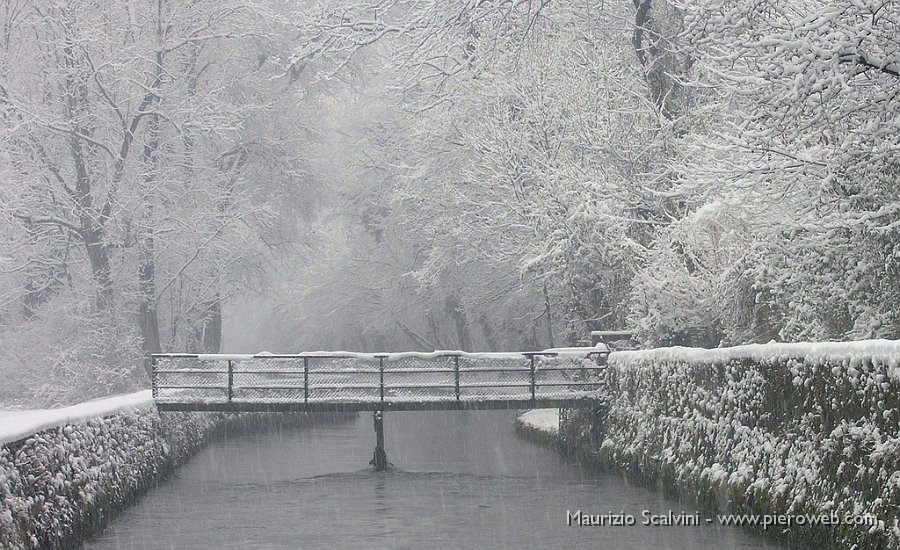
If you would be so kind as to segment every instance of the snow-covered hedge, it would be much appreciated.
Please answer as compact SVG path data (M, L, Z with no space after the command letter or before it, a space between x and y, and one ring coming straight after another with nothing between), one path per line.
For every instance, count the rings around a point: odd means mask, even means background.
M259 415L217 415L206 413L157 413L154 408L126 407L112 415L89 418L74 418L72 422L52 427L0 447L0 549L71 547L100 528L113 515L197 451L211 435L229 427L236 427L261 421Z
M626 470L646 480L700 499L702 503L721 511L767 514L869 514L876 516L879 524L871 528L851 525L793 527L785 534L831 547L900 548L900 342L870 341L849 343L756 345L710 350L671 348L632 352L615 352L609 358L610 407L602 425L603 443L592 451L603 463Z

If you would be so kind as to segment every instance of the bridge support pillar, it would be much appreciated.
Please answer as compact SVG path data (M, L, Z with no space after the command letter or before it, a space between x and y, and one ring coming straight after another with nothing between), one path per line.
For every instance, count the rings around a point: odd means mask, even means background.
M387 469L389 465L386 455L384 444L383 417L383 411L374 411L374 426L376 437L376 445L373 458L370 463L374 468L375 471L381 471Z

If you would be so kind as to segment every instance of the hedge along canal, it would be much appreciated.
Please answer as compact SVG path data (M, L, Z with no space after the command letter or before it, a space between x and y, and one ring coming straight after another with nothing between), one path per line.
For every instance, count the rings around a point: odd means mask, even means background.
M900 342L882 340L844 343L750 345L712 350L673 348L612 353L608 359L608 408L600 414L577 410L563 414L561 435L550 442L601 468L625 473L629 479L699 503L708 511L770 517L770 521L792 521L791 525L770 525L766 531L814 548L900 549ZM547 431L536 422L519 421L518 430L547 443ZM828 517L827 524L807 521L810 516Z
M157 413L148 391L80 404L59 410L7 412L0 419L0 548L71 548L99 531L118 513L182 464L213 438L225 436L230 432L262 428L305 425L326 420L337 420L356 415L253 414L227 415L204 413Z

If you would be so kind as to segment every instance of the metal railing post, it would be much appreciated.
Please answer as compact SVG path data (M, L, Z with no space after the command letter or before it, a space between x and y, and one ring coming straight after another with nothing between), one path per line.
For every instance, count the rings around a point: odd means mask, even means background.
M384 400L384 356L378 356L379 360L379 380L380 400L383 404Z
M234 375L233 366L233 361L229 360L227 363L227 401L230 402L232 401L233 393L233 373Z
M151 380L152 396L155 400L158 396L158 377L156 361L157 359L155 355L151 354L150 358L151 374Z
M304 376L304 402L308 404L309 394L309 371L308 358L303 356Z
M460 399L460 384L459 361L459 356L455 354L454 359L454 363L455 385L455 396L457 401L461 400Z
M531 398L534 402L536 398L536 378L535 355L531 353L530 358L530 374Z

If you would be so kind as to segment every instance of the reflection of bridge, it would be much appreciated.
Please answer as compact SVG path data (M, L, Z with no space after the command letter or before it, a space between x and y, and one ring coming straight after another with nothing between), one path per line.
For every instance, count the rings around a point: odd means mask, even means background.
M210 354L158 354L153 356L153 396L160 411L262 412L375 411L377 442L374 463L377 469L387 466L383 446L382 411L486 409L596 406L601 398L603 361L608 353L607 346L600 344L591 348L559 348L536 352L512 353L471 353L450 351L371 354L339 352L321 352L284 355L268 354L244 355Z

